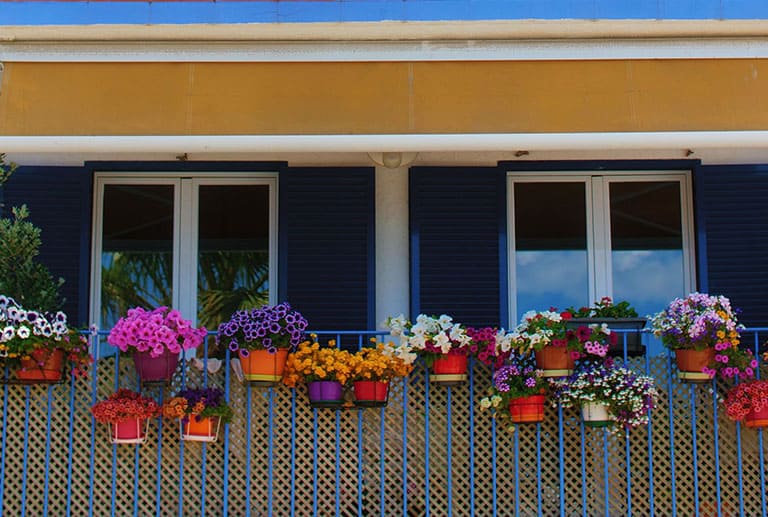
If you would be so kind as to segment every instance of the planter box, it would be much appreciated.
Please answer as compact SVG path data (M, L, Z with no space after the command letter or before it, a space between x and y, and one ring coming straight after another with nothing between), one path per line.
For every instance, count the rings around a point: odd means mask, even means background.
M623 357L624 353L624 339L626 335L627 357L645 356L646 348L642 341L642 334L639 332L645 327L647 320L644 318L573 318L566 323L568 328L575 329L581 326L606 323L611 330L628 331L617 334L619 339L616 345L613 345L609 348L608 355L614 357Z

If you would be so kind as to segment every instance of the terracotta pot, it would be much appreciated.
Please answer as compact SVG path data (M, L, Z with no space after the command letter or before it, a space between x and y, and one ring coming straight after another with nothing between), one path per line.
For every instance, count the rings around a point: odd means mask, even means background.
M511 399L509 405L510 416L513 423L536 423L544 421L544 415L545 395L531 395L533 396L522 397Z
M307 383L308 394L311 407L339 407L343 402L343 388L340 382L336 381L315 381Z
M586 403L581 406L582 412L582 418L585 426L594 427L609 427L612 423L612 419L609 414L607 406L601 403Z
M142 352L134 350L133 355L134 364L139 377L142 382L170 382L177 367L179 359L179 353L174 353L166 349L159 357L152 357L149 351Z
M356 405L366 407L378 407L386 405L388 397L388 393L389 381L358 380L353 382L353 387Z
M567 347L556 347L551 345L547 345L541 350L535 352L536 363L538 368L544 370L543 377L563 377L571 374L574 368L575 361Z
M251 350L246 358L239 357L245 381L254 382L273 384L281 382L289 350L286 348L279 348L275 353L271 353L267 350Z
M181 422L181 440L190 441L211 442L216 441L220 425L220 417L198 418L191 415L186 422Z
M31 359L21 360L21 368L16 371L16 375L19 380L32 383L37 382L57 382L61 380L63 376L64 351L58 349L51 351L44 349L37 349L30 354ZM40 365L41 361L44 364Z
M712 379L712 375L704 373L703 369L714 362L715 350L711 347L703 350L683 349L674 350L677 364L679 370L678 377L682 380L693 382L705 382Z
M768 406L764 406L760 411L750 411L745 418L745 425L750 428L761 428L768 427Z
M137 444L145 442L148 424L148 420L137 418L111 424L111 443Z

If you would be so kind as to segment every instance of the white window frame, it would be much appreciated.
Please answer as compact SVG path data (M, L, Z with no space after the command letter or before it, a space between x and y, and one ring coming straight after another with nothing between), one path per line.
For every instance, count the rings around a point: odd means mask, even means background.
M692 186L690 172L656 170L652 171L623 171L602 170L598 171L507 171L507 189L508 295L509 319L511 327L517 323L516 262L514 207L514 187L516 183L578 182L585 184L587 231L587 249L589 298L590 302L612 294L612 268L610 222L609 184L617 182L657 181L676 181L680 183L683 265L683 279L685 294L694 290L696 276L693 221Z
M90 316L92 322L100 322L101 296L101 266L104 189L106 185L174 185L173 264L172 289L172 305L180 311L184 317L196 324L197 312L197 276L199 187L207 185L265 185L269 187L269 304L277 303L278 268L278 188L277 173L265 172L222 172L213 173L167 172L128 172L114 173L104 172L96 173L94 179L94 206L92 224L92 236Z

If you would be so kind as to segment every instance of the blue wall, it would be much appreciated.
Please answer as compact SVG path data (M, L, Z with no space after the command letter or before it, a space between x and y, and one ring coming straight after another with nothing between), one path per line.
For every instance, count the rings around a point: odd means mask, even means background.
M764 0L465 0L323 0L308 1L292 0L170 2L59 2L0 1L0 21L4 25L156 24L219 23L283 23L371 21L508 20L540 19L545 20L570 19L638 19L664 20L687 19L697 20L712 19L768 19L768 3Z

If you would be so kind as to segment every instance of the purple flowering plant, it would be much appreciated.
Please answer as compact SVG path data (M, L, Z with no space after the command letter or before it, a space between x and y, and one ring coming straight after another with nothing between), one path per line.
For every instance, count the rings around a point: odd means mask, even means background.
M694 292L683 298L677 298L670 303L667 308L654 316L651 321L654 335L660 338L665 346L671 350L685 349L702 350L709 348L715 348L714 363L705 368L704 372L712 376L719 372L723 377L730 378L738 375L742 377L752 377L758 364L751 351L739 349L740 331L744 327L738 324L735 311L726 297Z
M307 320L286 301L277 305L238 311L234 312L229 321L221 324L218 329L217 344L228 346L230 351L244 358L248 356L250 350L266 350L273 354L280 348L287 348L293 351L304 339L304 332L308 326Z
M534 358L529 354L522 355L512 352L507 363L494 372L492 386L488 389L487 396L480 400L480 405L482 409L494 408L497 414L508 417L509 409L509 402L513 399L530 396L544 394L547 388L547 382L542 376L542 371L536 368Z
M179 353L183 350L195 348L202 344L207 334L205 327L195 328L190 321L183 318L178 310L170 310L166 307L159 307L153 310L146 310L140 307L136 307L128 310L127 315L119 320L110 332L107 339L108 343L118 348L124 352L135 350L141 352L150 352L151 357L157 357L163 354L165 350L175 353Z

